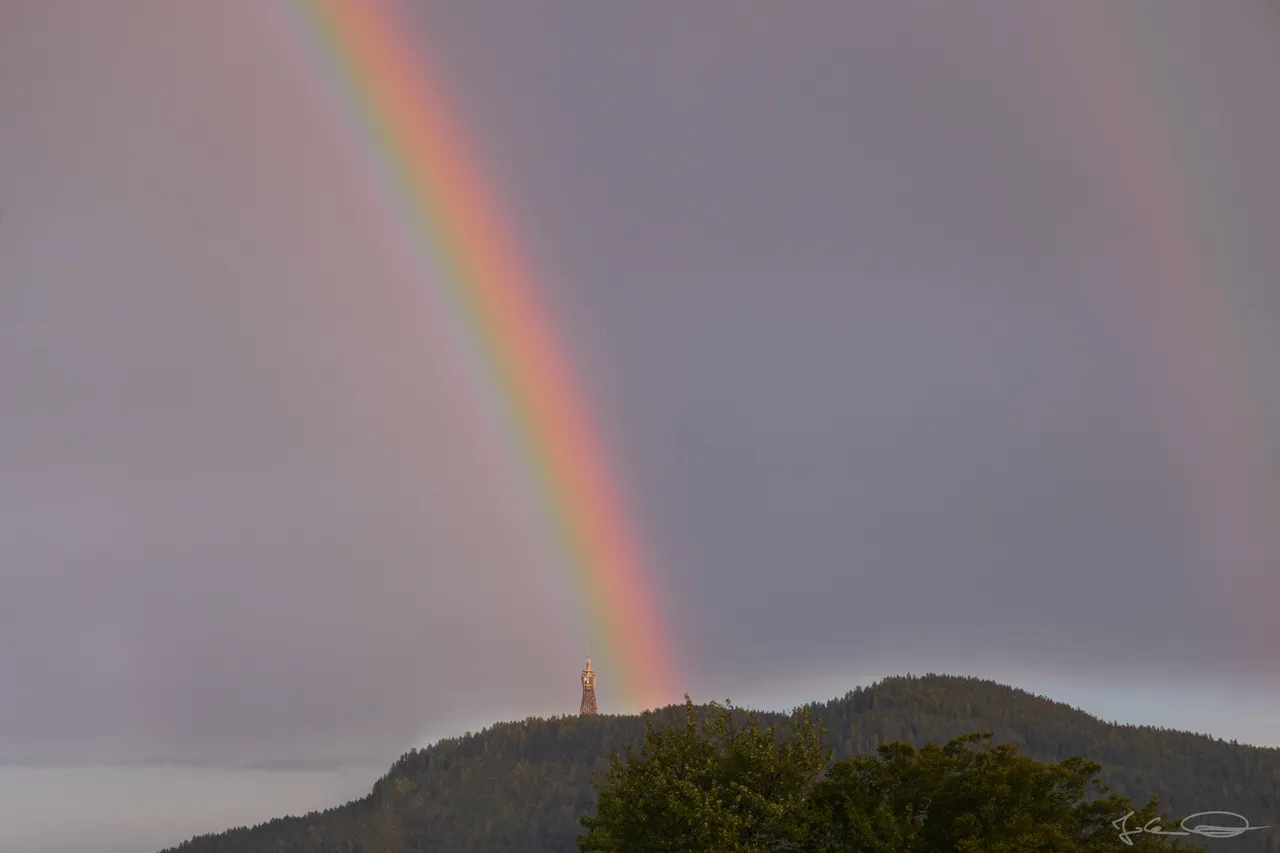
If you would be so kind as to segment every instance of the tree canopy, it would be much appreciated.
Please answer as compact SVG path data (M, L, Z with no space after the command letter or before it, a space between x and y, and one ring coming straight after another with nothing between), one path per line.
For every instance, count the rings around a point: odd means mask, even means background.
M796 840L813 784L822 772L829 753L821 744L821 733L804 710L796 715L789 738L777 738L777 726L762 727L755 714L747 714L745 727L735 723L733 708L711 703L700 727L698 711L686 696L684 727L656 726L647 719L644 743L639 752L627 744L624 757L614 752L600 792L596 816L581 819L587 834L578 841L583 853L731 853L769 849L778 842Z
M646 724L643 746L611 753L609 768L600 776L597 814L580 819L586 833L577 840L582 853L768 853L785 850L818 853L1118 853L1127 846L1137 853L1180 847L1153 833L1123 836L1113 822L1127 814L1137 827L1157 818L1162 826L1173 825L1154 797L1139 809L1099 781L1101 766L1078 756L1050 764L1019 754L1016 745L995 745L991 732L975 733L918 749L904 742L881 745L874 757L856 757L831 764L821 728L803 707L784 726L762 726L755 715L738 709L713 702L701 715L687 696L683 726Z

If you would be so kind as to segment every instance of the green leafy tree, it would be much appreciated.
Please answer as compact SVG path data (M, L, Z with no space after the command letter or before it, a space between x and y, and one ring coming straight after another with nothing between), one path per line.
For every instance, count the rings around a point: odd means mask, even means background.
M877 757L860 757L837 763L814 788L812 850L828 853L1072 853L1140 853L1181 848L1180 843L1166 844L1164 836L1142 833L1125 837L1113 822L1129 814L1128 828L1138 830L1154 818L1162 818L1159 826L1172 827L1172 821L1160 812L1155 797L1141 808L1134 808L1128 799L1112 792L1099 781L1100 765L1075 756L1050 765L1018 754L1015 745L993 746L991 733L978 733L954 739L942 747L927 745L918 752L905 742L880 746Z
M684 726L656 726L647 718L643 746L638 750L627 744L623 756L611 751L609 767L598 784L600 792L595 816L580 819L587 833L578 840L582 853L754 853L786 848L802 839L809 795L830 754L822 745L822 733L805 708L794 713L787 737L780 737L778 726L762 727L754 713L747 714L744 726L734 719L742 713L728 704L710 703L701 724L693 702L686 696Z
M642 749L626 748L625 761L615 752L602 780L596 816L581 819L587 833L578 839L582 853L760 853L789 850L816 853L1123 853L1147 853L1180 846L1166 844L1166 837L1145 832L1123 837L1113 821L1131 813L1129 828L1139 830L1155 817L1172 826L1154 798L1139 810L1099 782L1100 765L1075 756L1050 765L1019 754L1015 745L993 745L991 733L972 734L917 750L905 742L880 746L876 755L837 762L823 775L828 754L822 747L822 733L804 710L796 714L785 738L773 727L763 729L752 715L744 728L735 727L733 708L711 704L701 725L692 702L686 698L684 727L656 727L648 719Z

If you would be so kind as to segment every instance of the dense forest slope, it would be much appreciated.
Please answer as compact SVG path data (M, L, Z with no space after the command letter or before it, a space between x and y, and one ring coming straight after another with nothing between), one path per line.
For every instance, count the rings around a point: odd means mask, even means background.
M606 769L609 749L643 741L644 723L640 716L564 717L501 724L404 755L363 799L326 811L193 839L173 849L178 853L378 853L385 851L485 851L491 853L576 853L577 820L594 804L593 771ZM1138 805L1158 794L1162 809L1179 816L1209 810L1228 810L1246 816L1252 824L1280 827L1280 749L1251 747L1172 730L1108 724L1072 707L993 682L970 678L930 675L891 678L812 708L823 724L836 760L874 752L879 744L902 740L918 746L978 731L993 731L996 743L1012 743L1034 758L1052 762L1077 754L1104 765L1103 780ZM1280 853L1280 828L1209 842L1210 849L1237 853ZM762 722L785 723L784 715L761 714Z

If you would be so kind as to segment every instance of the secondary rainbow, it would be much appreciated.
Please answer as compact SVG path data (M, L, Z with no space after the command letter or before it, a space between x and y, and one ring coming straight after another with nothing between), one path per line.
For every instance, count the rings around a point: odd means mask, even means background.
M1251 621L1261 648L1274 649L1278 634L1266 612L1256 610L1260 602L1274 600L1280 580L1275 564L1280 552L1274 519L1280 508L1268 472L1270 461L1256 425L1263 421L1254 409L1246 361L1233 345L1242 338L1239 318L1232 315L1230 263L1213 250L1210 197L1195 191L1195 159L1191 154L1190 128L1177 128L1159 77L1141 74L1140 27L1126 17L1127 7L1081 3L1044 6L1046 27L1057 35L1062 50L1061 66L1087 114L1102 156L1112 158L1122 170L1121 201L1128 206L1134 231L1128 235L1141 243L1158 286L1138 295L1155 357L1166 366L1169 408L1162 419L1169 427L1177 460L1186 474L1189 516L1199 525L1205 563L1225 584L1238 612L1255 614Z
M504 223L423 51L400 36L407 29L384 0L278 0L279 18L332 107L364 177L389 203L390 223L410 245L436 326L450 337L467 392L481 400L483 412L500 438L508 472L539 520L544 540L593 620L592 635L610 666L610 685L628 706L653 707L678 697L679 681L647 567L599 436L517 242Z

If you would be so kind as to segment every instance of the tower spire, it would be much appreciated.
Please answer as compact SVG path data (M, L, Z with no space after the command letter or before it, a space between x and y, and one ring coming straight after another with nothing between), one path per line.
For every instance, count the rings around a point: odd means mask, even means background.
M580 708L580 715L595 715L599 714L595 693L596 675L592 667L588 643L586 666L582 673L582 698Z

